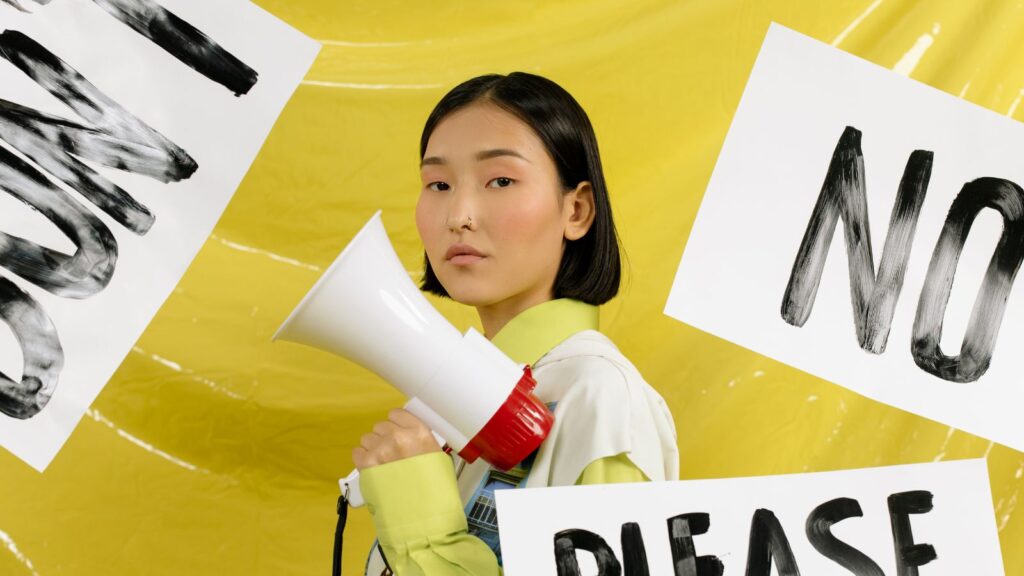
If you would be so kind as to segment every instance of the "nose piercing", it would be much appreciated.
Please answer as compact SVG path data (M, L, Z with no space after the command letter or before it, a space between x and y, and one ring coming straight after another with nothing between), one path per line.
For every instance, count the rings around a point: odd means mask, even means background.
M467 215L465 223L459 226L460 227L464 227L469 229L473 229L473 224L472 217L468 216ZM451 228L450 224L448 228Z

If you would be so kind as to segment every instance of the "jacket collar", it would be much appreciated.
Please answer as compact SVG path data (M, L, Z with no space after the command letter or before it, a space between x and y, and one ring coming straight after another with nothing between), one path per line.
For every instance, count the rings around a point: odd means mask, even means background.
M554 347L572 335L585 330L598 330L599 307L572 299L562 298L543 302L521 312L511 320L492 338L491 342L515 362L521 364L533 364Z

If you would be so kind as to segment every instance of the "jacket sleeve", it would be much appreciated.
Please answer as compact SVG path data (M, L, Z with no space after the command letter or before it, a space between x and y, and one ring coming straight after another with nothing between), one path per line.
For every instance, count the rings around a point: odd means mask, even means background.
M602 484L650 481L645 475L624 453L599 459L592 462L585 468L575 483L577 485Z
M502 571L492 550L481 540L469 534L451 460L443 452L433 452L364 469L360 475L361 488L376 528L378 539L389 564L396 576L474 576L501 575ZM585 468L575 484L591 484L646 481L647 477L623 454L595 460Z
M360 486L376 529L379 542L389 565L397 576L492 576L501 574L496 557L486 543L467 532L467 523L458 490L451 458L442 452L432 452L364 469L360 474Z

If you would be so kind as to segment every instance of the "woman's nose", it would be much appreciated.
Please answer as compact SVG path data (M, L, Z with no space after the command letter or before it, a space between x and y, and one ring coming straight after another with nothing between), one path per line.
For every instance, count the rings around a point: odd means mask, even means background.
M475 213L477 208L473 192L464 186L453 191L449 198L448 210L445 223L449 230L456 232L463 229L470 230L475 230L478 218Z

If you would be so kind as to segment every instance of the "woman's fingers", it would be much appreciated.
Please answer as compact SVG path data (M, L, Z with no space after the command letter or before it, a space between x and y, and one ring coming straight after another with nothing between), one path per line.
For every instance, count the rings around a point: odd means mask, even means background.
M360 441L360 446L380 462L382 456L385 456L394 452L393 447L389 446L394 441L388 436L380 435L374 432L363 435Z
M360 471L366 468L376 465L378 463L370 452L360 446L353 449L352 454L353 463Z
M410 412L404 409L398 408L400 409L392 409L388 414L389 421L390 421L401 427L414 430L423 429L430 430L420 419Z
M399 425L389 420L387 421L382 421L375 424L373 428L373 433L382 436L393 435L398 431Z
M387 420L376 423L371 432L362 436L359 447L355 448L352 453L353 461L360 470L370 467L439 450L439 447L430 430L418 417L403 409L396 409L389 412Z
M412 434L408 439L416 446L416 450L420 453L434 451L439 449L438 441L434 436L430 428L421 420L409 411L402 409L395 409L389 412L389 419Z

